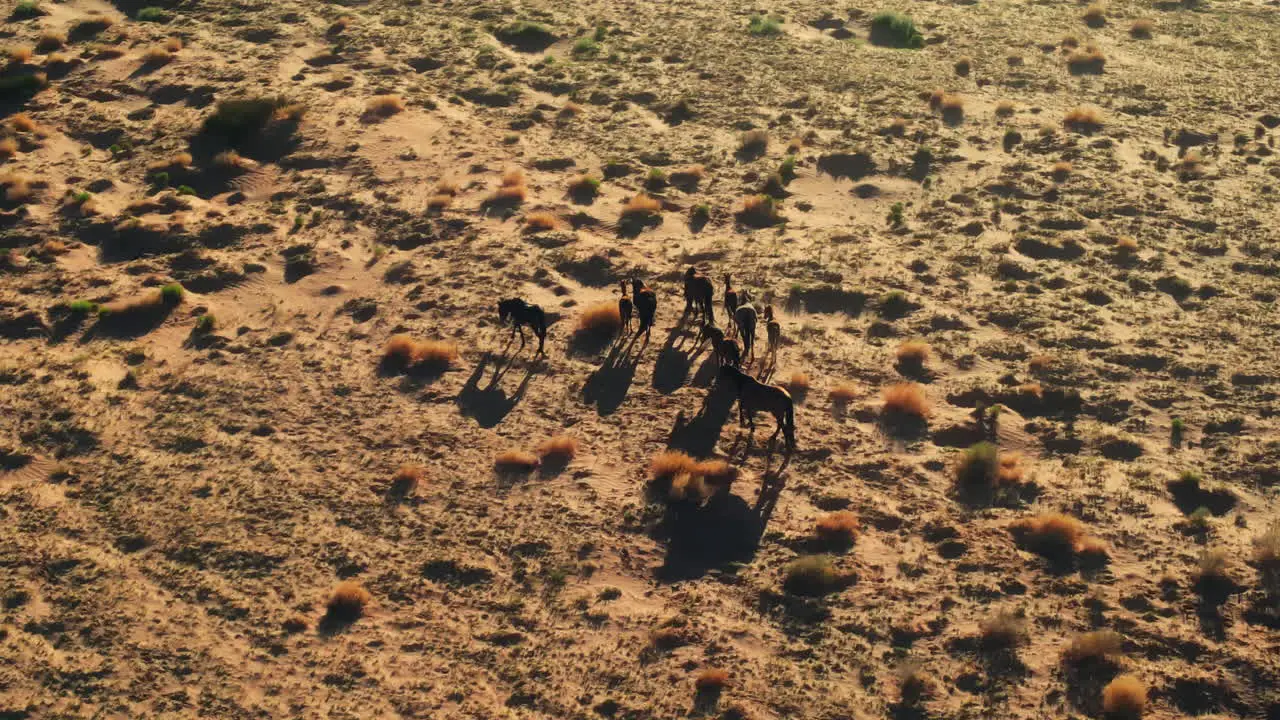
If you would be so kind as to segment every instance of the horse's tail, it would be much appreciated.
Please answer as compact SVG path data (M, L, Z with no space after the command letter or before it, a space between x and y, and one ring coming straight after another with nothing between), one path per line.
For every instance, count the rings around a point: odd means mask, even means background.
M794 451L796 446L794 408L794 401L788 396L784 418L784 434L789 448Z

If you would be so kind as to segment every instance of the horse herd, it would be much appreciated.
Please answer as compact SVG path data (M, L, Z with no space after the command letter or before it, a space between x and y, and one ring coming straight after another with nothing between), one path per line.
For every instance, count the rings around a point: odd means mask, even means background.
M710 278L691 266L684 274L684 318L691 318L700 325L695 350L710 342L719 370L719 376L734 392L738 402L740 423L754 431L754 415L763 410L775 418L778 426L769 443L784 435L787 453L795 450L794 404L789 392L783 387L762 382L743 370L742 362L745 357L748 363L754 358L757 329L761 315L765 325L767 344L766 353L774 363L781 340L781 325L775 317L772 305L757 309L748 290L734 290L730 274L724 275L723 303L727 318L727 329L718 328L715 319L714 284ZM654 322L658 304L656 291L634 276L630 281L621 281L618 305L622 337L631 334L633 316L636 320L633 338L643 335L647 345ZM541 307L518 298L508 298L497 303L500 325L510 324L512 340L518 334L522 351L526 343L524 328L528 327L539 341L536 355L544 354L547 326L546 314Z

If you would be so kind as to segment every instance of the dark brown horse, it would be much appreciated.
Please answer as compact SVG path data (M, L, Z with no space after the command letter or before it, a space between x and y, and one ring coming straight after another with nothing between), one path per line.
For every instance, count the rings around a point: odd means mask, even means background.
M754 414L760 411L766 411L773 415L777 424L777 430L769 439L772 444L780 433L784 435L788 455L795 450L794 404L790 394L787 390L779 386L768 385L760 382L735 366L725 364L720 367L720 377L736 391L740 415L740 423L754 431Z

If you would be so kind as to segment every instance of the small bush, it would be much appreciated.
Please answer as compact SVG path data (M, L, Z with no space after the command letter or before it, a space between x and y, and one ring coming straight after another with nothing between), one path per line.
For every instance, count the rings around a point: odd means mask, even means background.
M504 185L498 188L484 200L484 205L490 207L515 207L524 203L527 198L527 188L523 185Z
M1050 168L1050 174L1053 179L1058 182L1063 182L1070 176L1073 170L1073 165L1068 161L1058 161Z
M7 137L0 140L0 158L8 159L13 157L19 150L19 143L13 138Z
M616 301L608 301L593 305L587 308L579 315L574 334L596 338L607 338L615 336L621 329L622 325L620 310Z
M585 36L575 41L571 50L572 54L576 56L586 56L598 54L601 45L591 37Z
M621 213L622 221L637 221L650 219L656 216L663 206L660 201L643 193L640 193L631 198L624 206Z
M954 65L954 69L957 75L962 77L966 77L970 74L972 67L972 59L965 57L958 60Z
M568 191L570 195L576 198L590 199L596 197L599 192L601 184L600 179L594 177L586 174L582 174L574 177L568 182Z
M902 703L909 706L913 706L932 696L935 692L936 682L923 668L918 662L906 662L894 671L898 681L899 696Z
M924 38L917 28L912 18L906 15L894 12L880 12L873 16L871 23L869 40L874 44L891 47L911 49L918 49L924 46Z
M30 61L33 55L33 48L29 46L14 46L7 49L6 53L11 63L20 65L25 64Z
M584 108L578 103L571 101L567 101L559 111L558 116L563 119L571 119L580 115L584 112Z
M887 214L886 220L889 226L893 228L900 228L904 226L906 221L905 216L905 205L901 202L895 202L890 208Z
M1115 666L1123 656L1123 638L1115 631L1101 630L1079 634L1074 637L1062 654L1063 663L1075 667L1090 666L1101 668Z
M172 283L163 286L160 290L161 299L164 303L172 305L182 301L184 294L184 289L180 284Z
M1082 106L1071 110L1064 116L1063 125L1068 130L1083 134L1091 134L1100 130L1105 125L1100 109Z
M648 469L650 477L648 492L669 502L689 501L699 505L722 492L726 492L738 476L738 469L721 460L698 461L679 451L666 451L655 456L650 462Z
M1258 570L1260 581L1264 590L1273 596L1280 597L1280 522L1275 522L1261 535L1253 540L1253 560Z
M427 201L427 210L431 212L439 212L445 209L451 205L454 199L453 195L443 194L431 196Z
M52 31L44 31L38 38L34 46L36 52L44 54L57 50L65 46L68 38L64 34Z
M1130 26L1129 33L1134 39L1149 39L1153 37L1156 23L1152 20L1143 18L1134 21Z
M848 383L842 383L830 390L829 399L833 406L841 407L846 406L854 400L855 400L858 394L856 387Z
M530 233L536 233L554 230L560 227L560 221L553 213L547 212L534 212L526 215L524 219L524 231Z
M815 527L815 534L820 541L835 546L843 547L851 545L856 539L859 533L859 521L857 515L849 511L836 511L824 515L817 520Z
M942 96L938 102L937 108L945 122L952 124L958 124L964 120L964 98L958 94L948 93Z
M1106 25L1106 7L1100 3L1095 3L1088 6L1082 17L1085 24L1093 28L1099 28Z
M1096 45L1090 44L1083 49L1074 51L1067 57L1067 64L1069 71L1073 74L1103 74L1107 58Z
M1229 555L1225 550L1218 548L1206 550L1202 553L1192 574L1197 591L1204 595L1220 594L1223 589L1235 585L1230 576L1231 564Z
M85 300L72 301L67 307L72 314L81 315L88 315L97 314L99 310L99 304Z
M1024 616L1010 612L999 612L983 620L980 626L980 640L983 648L989 650L1009 650L1025 644L1029 639L1026 620Z
M557 435L541 443L536 450L543 465L563 467L569 463L577 454L579 450L579 441L575 437L568 435Z
M499 473L518 474L527 474L540 467L540 459L535 455L526 451L516 450L507 450L495 456L494 464L495 468Z
M758 36L776 36L782 34L782 23L780 19L773 16L756 14L750 17L748 27L750 34Z
M344 15L337 18L327 29L326 34L330 36L334 36L339 35L346 31L354 20L354 18L348 15Z
M15 132L42 135L42 130L38 123L28 115L24 113L18 113L10 118L10 125Z
M742 206L737 215L739 221L746 225L757 227L765 227L776 224L782 220L778 207L778 203L772 196L765 194L758 194L744 198Z
M149 67L155 67L164 65L170 62L175 58L169 50L162 46L153 46L145 51L141 57L142 65Z
M114 19L104 16L97 16L82 20L72 25L69 31L69 35L72 39L81 40L92 38L114 25Z
M738 149L740 153L758 155L763 154L767 149L769 142L769 137L767 131L759 129L745 131L740 137Z
M364 116L366 120L375 120L388 118L405 110L405 102L399 95L391 94L385 94L370 98L367 102Z
M916 383L899 383L886 388L883 393L883 415L891 419L907 419L919 421L925 421L929 416L931 411L929 403L925 395L923 387Z
M396 335L389 339L383 351L383 363L388 370L437 374L445 372L459 360L458 348L455 343L443 341L419 341L405 335Z
M797 595L814 597L828 594L842 588L847 580L835 568L830 557L823 555L803 556L788 564L784 570L783 588L789 593Z
M138 11L135 17L138 21L160 23L166 22L170 19L170 15L163 9L158 7L144 7Z
M898 364L904 368L915 369L921 369L927 363L931 356L931 349L928 343L922 340L911 340L903 343L898 347L895 353Z
M218 101L213 113L205 120L203 128L205 132L223 137L233 142L241 142L261 133L279 119L296 120L300 115L300 106L292 104L283 97L256 97Z
M332 622L349 623L356 621L363 615L372 599L371 594L359 584L353 581L345 581L338 584L333 590L326 604L327 611L326 619Z
M426 478L426 468L416 464L405 464L400 466L392 476L389 484L388 493L395 497L405 498L413 494Z
M1103 710L1107 717L1116 720L1136 720L1141 717L1145 709L1147 701L1147 686L1132 674L1122 674L1111 681L1103 690Z
M1104 543L1087 535L1084 525L1074 518L1060 513L1046 513L1012 523L1010 529L1019 543L1029 550L1057 563L1066 564L1078 555L1084 560L1098 565L1106 561L1107 549Z
M794 371L788 380L786 386L788 390L795 399L797 403L803 402L811 387L810 377L807 373L800 371Z
M700 693L705 693L718 692L728 687L729 681L729 674L726 670L720 669L707 669L699 672L695 677L695 688Z
M16 5L10 17L11 20L20 20L29 19L45 15L46 13L35 0L20 0Z
M672 172L669 179L672 184L678 187L685 188L694 187L706 177L706 168L702 165L692 165Z
M997 103L995 109L995 113L998 117L1005 118L1013 116L1015 114L1016 106L1012 101L1002 100Z

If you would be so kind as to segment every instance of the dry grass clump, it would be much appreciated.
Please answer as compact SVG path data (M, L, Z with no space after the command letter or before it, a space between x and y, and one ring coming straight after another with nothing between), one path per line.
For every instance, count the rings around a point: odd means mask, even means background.
M182 39L176 36L168 37L163 44L164 49L165 49L171 53L176 53L183 49L184 45Z
M923 368L924 364L931 358L931 349L928 343L922 340L910 340L902 343L895 352L895 356L899 365L905 368L916 369Z
M527 187L523 184L506 184L505 179L503 184L485 199L485 205L497 207L513 207L522 204L527 198Z
M833 406L841 407L846 406L854 400L857 396L857 390L851 383L842 383L830 390L829 399Z
M1118 633L1108 630L1098 630L1075 635L1062 654L1062 660L1064 664L1078 667L1083 666L1106 667L1115 666L1123 656L1123 639Z
M1093 3L1087 7L1085 12L1082 17L1085 24L1093 28L1097 28L1105 26L1106 22L1106 6L1101 3Z
M35 45L35 51L44 54L59 49L65 46L67 39L65 34L52 31L44 31L38 38Z
M1106 717L1115 720L1136 720L1141 717L1145 709L1147 701L1147 685L1132 674L1123 674L1113 679L1103 690L1102 705Z
M672 172L669 178L671 184L681 187L695 186L705 178L706 174L706 170L704 166L700 164L696 164Z
M1155 22L1150 19L1143 18L1134 21L1129 28L1129 34L1136 39L1149 39L1154 36Z
M907 662L900 666L895 672L898 682L899 694L901 702L906 705L915 705L932 696L935 692L936 682L918 662Z
M803 402L811 387L811 380L807 373L800 371L794 371L786 383L786 387L797 403Z
M1185 181L1197 179L1203 176L1205 172L1203 157L1199 151L1195 150L1189 150L1173 166L1177 173L1180 180Z
M611 337L616 335L621 329L623 323L617 301L608 301L593 305L585 309L579 316L575 330L575 334L582 336L601 337Z
M328 36L333 36L338 35L347 30L350 25L355 19L349 15L344 15L337 18L328 28L326 32Z
M401 96L394 94L383 94L371 98L367 101L364 116L366 120L374 120L387 118L405 110L405 102Z
M372 598L371 594L358 583L353 581L344 581L335 586L326 604L326 620L331 622L350 623L359 619L364 613Z
M28 63L34 54L32 46L12 46L7 49L6 53L11 63L20 65Z
M1032 356L1028 361L1028 367L1031 372L1037 374L1042 374L1052 369L1055 363L1053 356L1045 354Z
M247 170L252 167L253 162L243 157L234 150L226 150L215 155L212 162L215 166L224 170Z
M726 492L739 475L739 470L723 460L712 460L698 461L679 451L666 451L657 455L651 460L648 468L650 477L649 490L653 495L661 497L670 502L690 501L696 504L701 504L722 492Z
M193 158L191 154L187 152L178 152L169 158L148 164L147 168L148 174L152 173L171 170L189 168L193 162Z
M1105 55L1095 44L1088 44L1082 49L1071 52L1066 59L1069 71L1074 74L1100 74L1104 72L1105 66L1107 60Z
M1116 239L1114 246L1118 254L1125 255L1131 255L1136 253L1139 248L1139 244L1137 240L1131 236L1121 236Z
M888 417L921 421L926 420L932 411L922 386L916 383L898 383L886 388L883 393L883 414Z
M1026 643L1029 639L1026 620L1024 616L1011 612L1004 611L992 615L986 618L981 622L979 630L981 644L984 649L991 650L1007 650L1015 648Z
M956 61L953 68L958 76L966 77L970 74L972 67L972 59L965 57Z
M577 455L580 445L578 439L572 436L561 434L548 439L539 444L535 450L543 465L563 467L569 463Z
M174 59L173 53L163 46L153 46L144 51L141 57L142 64L145 66L157 66L164 65L170 62Z
M11 203L24 204L32 201L35 197L35 191L32 179L25 174L15 173L8 173L0 176L0 189L3 189L5 200Z
M106 16L95 16L87 18L76 23L71 27L69 33L71 37L83 39L93 37L99 34L114 25L114 20Z
M823 555L812 555L801 557L787 565L784 571L783 587L790 594L813 597L825 595L840 589L847 584L848 578L836 570L830 557Z
M16 140L11 137L0 139L0 158L8 159L14 156L19 151L19 146Z
M1254 539L1253 544L1253 561L1257 568L1263 589L1271 595L1280 597L1280 521L1271 525L1266 532Z
M442 178L436 183L435 192L438 195L456 196L460 191L460 186L458 182L452 179L446 178Z
M820 541L834 546L849 546L855 541L859 533L859 521L857 515L850 511L836 511L824 515L817 520L815 527L815 534Z
M622 221L651 218L661 210L662 206L660 201L644 193L639 193L630 199L624 206L621 213Z
M405 464L400 466L391 478L388 494L397 497L406 497L414 493L426 477L426 468L416 464Z
M998 117L1005 118L1013 116L1015 114L1016 106L1012 101L1002 100L997 103L995 109L995 113Z
M1073 168L1073 164L1068 161L1058 161L1051 167L1050 174L1053 179L1058 182L1063 182L1072 174Z
M1094 107L1080 106L1068 111L1064 117L1063 124L1067 130L1084 134L1089 134L1099 131L1105 124L1100 110Z
M746 197L738 214L738 219L745 224L760 227L774 225L781 220L777 202L772 196L765 194L759 194Z
M457 345L451 342L430 340L426 341L416 340L406 335L396 335L389 339L384 349L382 362L387 369L395 371L435 374L442 373L458 362L459 356Z
M1001 453L994 444L987 442L980 442L963 451L959 456L955 466L955 481L960 494L980 497L988 500L993 499L1005 491L1015 489L1022 484L1025 473L1020 455L1016 453Z
M534 212L526 215L524 219L524 228L525 232L532 233L542 232L554 230L560 227L560 221L553 213L547 212Z
M498 453L494 460L494 467L499 473L510 474L526 474L532 472L540 466L540 461L537 455L521 450L512 449Z
M719 692L729 686L729 675L728 671L721 669L706 669L699 672L695 677L695 688L700 693L706 693Z
M747 154L763 154L767 148L769 141L769 137L767 131L760 129L755 129L744 132L740 137L739 146L739 152Z
M575 118L576 117L583 113L584 109L580 104L572 101L567 101L561 108L558 114L560 118L567 119Z
M19 132L36 134L40 134L41 130L40 126L28 115L24 113L18 113L10 118L10 125L14 131Z
M1054 562L1066 564L1078 556L1085 560L1106 562L1107 554L1106 544L1087 535L1085 526L1077 519L1061 513L1043 513L1039 515L1017 521L1010 526L1010 530L1020 545Z
M432 195L427 201L426 206L428 211L437 213L449 207L455 198L451 195L445 194Z
M596 177L586 174L580 174L570 179L567 186L567 190L570 195L574 197L587 199L594 198L599 192L601 181Z

